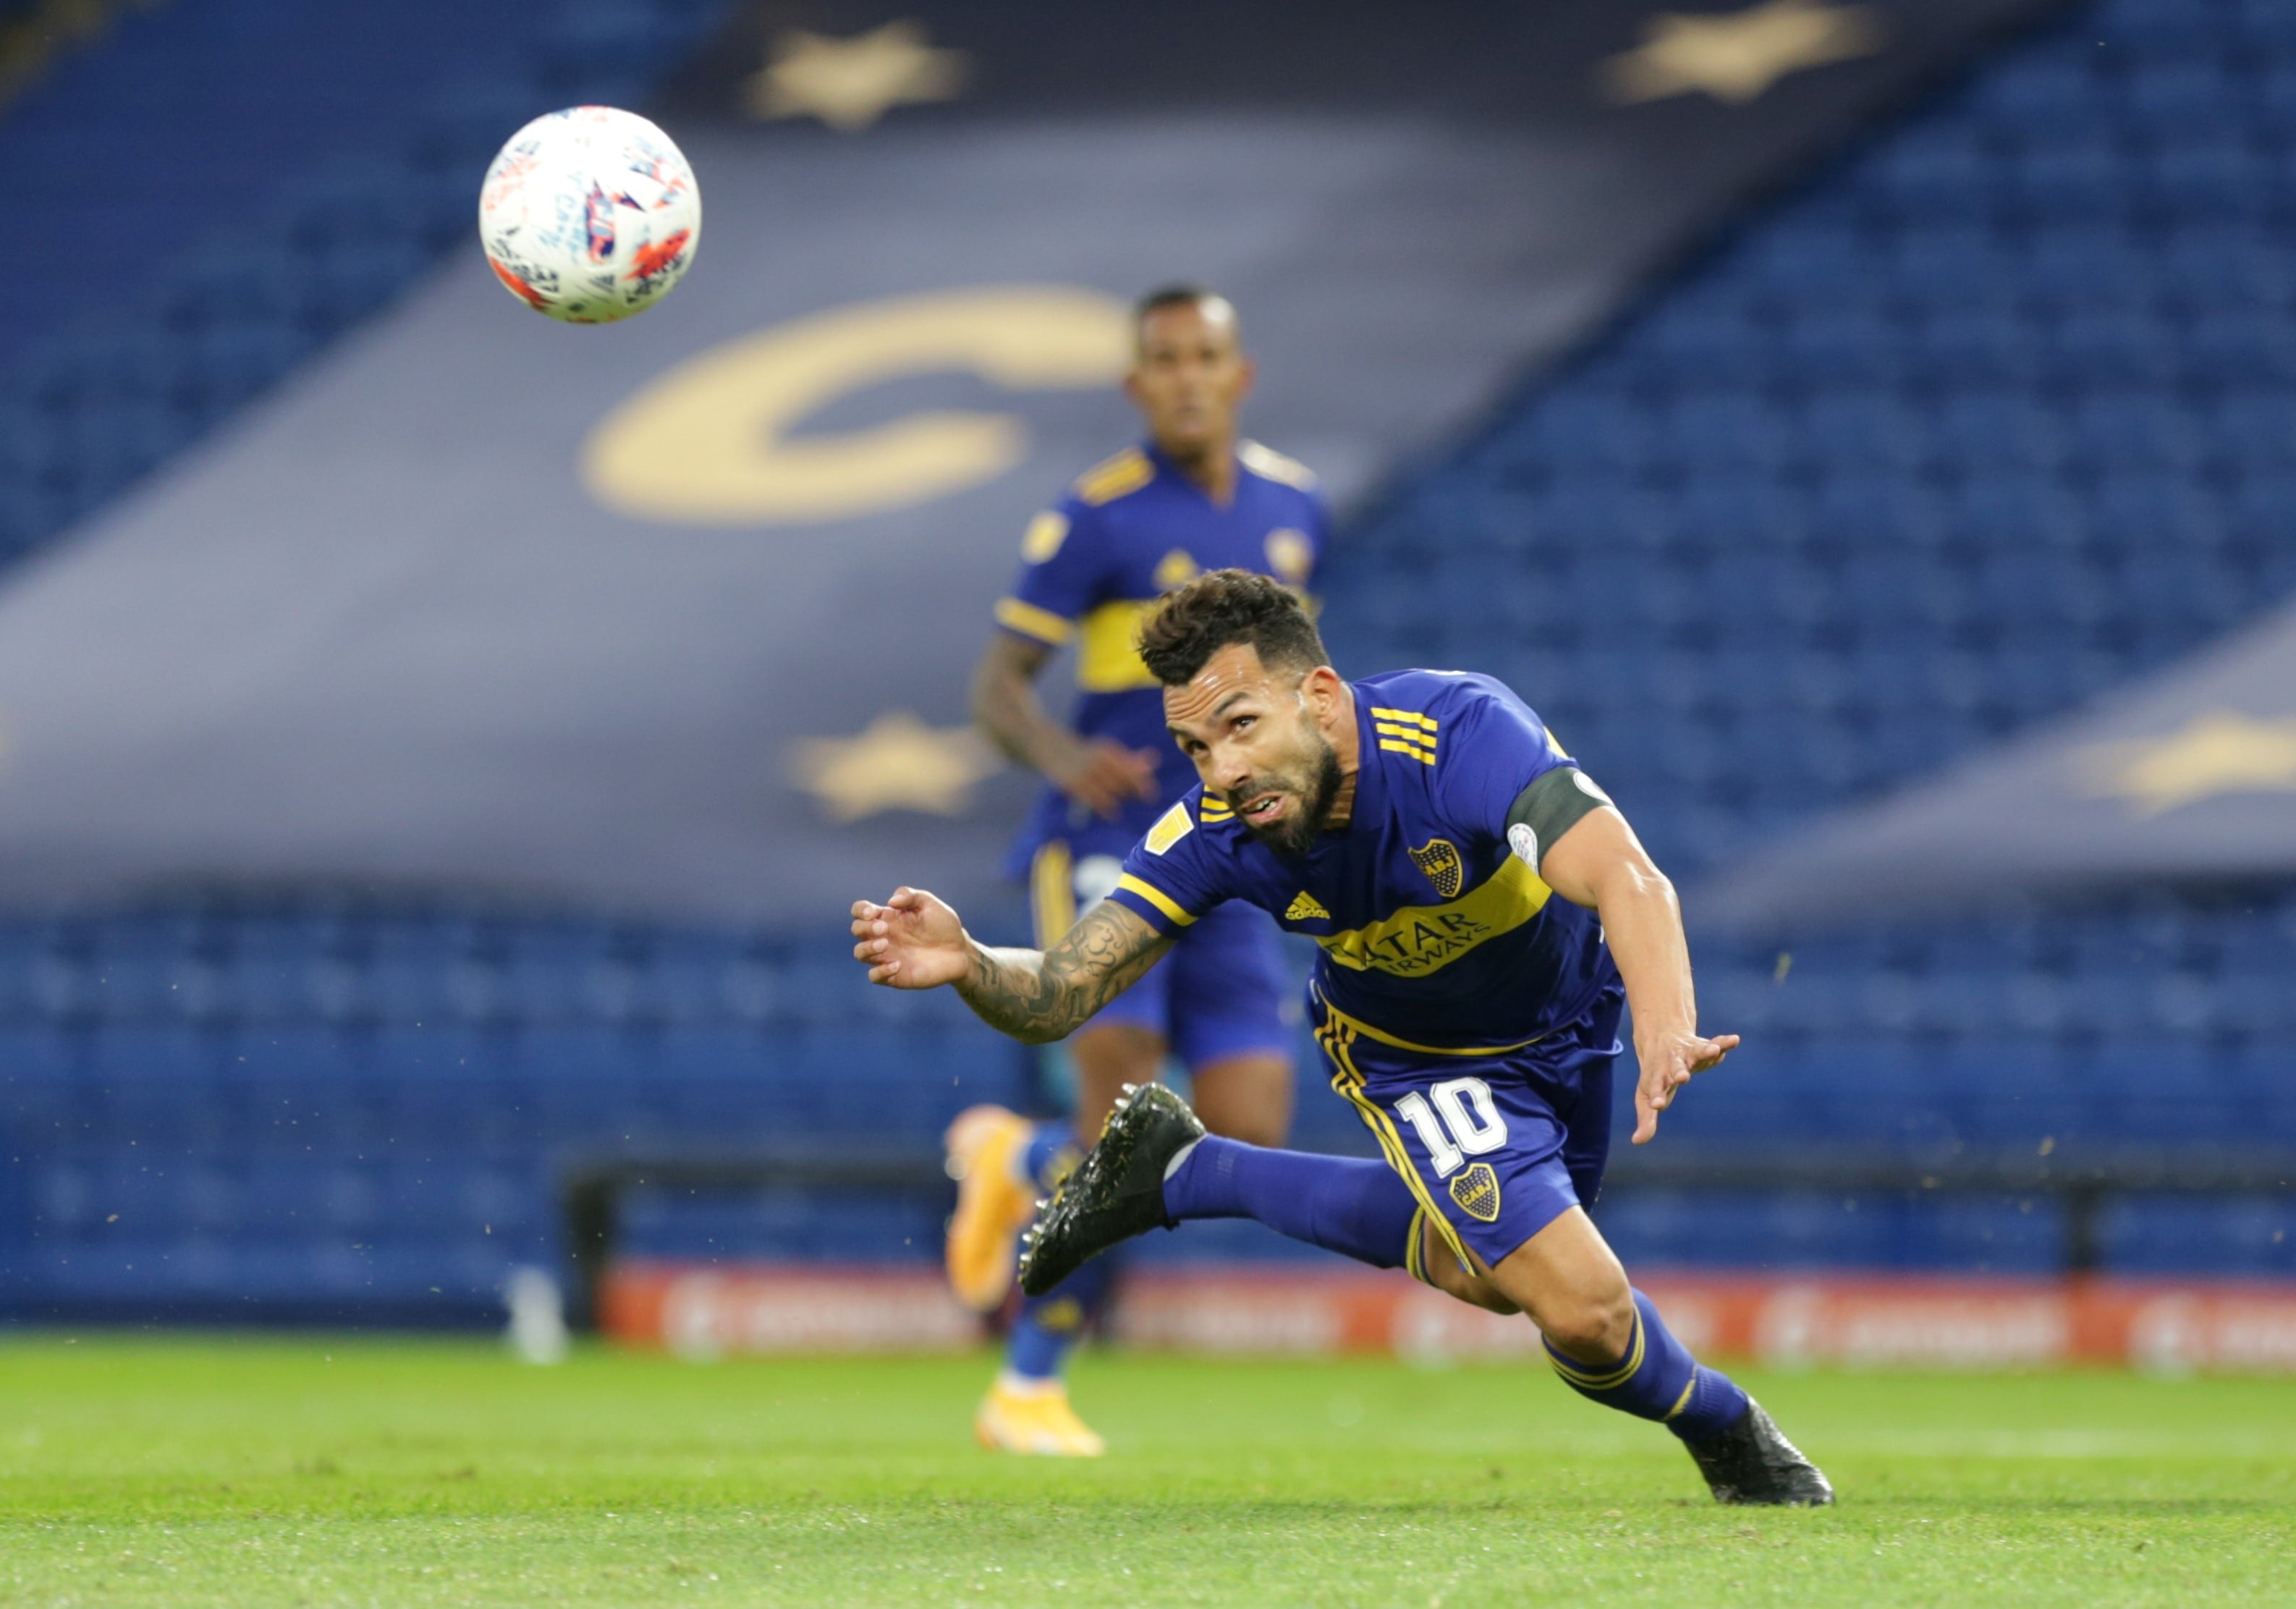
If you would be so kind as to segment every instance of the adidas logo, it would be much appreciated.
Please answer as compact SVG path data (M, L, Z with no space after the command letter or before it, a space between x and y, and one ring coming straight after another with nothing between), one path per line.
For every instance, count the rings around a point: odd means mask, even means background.
M1331 914L1311 895L1302 891L1294 899L1283 914L1283 920L1294 922L1317 919L1331 920Z

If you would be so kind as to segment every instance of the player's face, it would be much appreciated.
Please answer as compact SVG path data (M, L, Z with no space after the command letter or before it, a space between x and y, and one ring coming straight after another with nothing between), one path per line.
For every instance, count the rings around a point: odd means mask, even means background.
M1268 671L1250 646L1237 645L1219 650L1189 684L1164 690L1168 724L1183 751L1194 762L1207 794L1226 800L1248 830L1278 853L1294 858L1307 854L1326 825L1344 779L1339 755L1323 727L1331 716L1326 679L1337 685L1335 675L1320 669L1305 677Z
M1250 385L1253 368L1241 349L1236 316L1226 300L1216 298L1156 309L1142 321L1134 366L1127 381L1128 392L1144 417L1153 439L1176 457L1186 460L1234 440L1237 412Z

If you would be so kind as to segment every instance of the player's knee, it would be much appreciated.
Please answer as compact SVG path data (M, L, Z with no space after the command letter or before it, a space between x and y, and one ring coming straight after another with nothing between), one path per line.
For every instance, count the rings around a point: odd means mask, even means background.
M1615 1290L1604 1288L1569 1293L1540 1304L1538 1326L1557 1349L1570 1356L1593 1360L1607 1360L1623 1357L1631 1343L1636 1314L1630 1291L1621 1282Z

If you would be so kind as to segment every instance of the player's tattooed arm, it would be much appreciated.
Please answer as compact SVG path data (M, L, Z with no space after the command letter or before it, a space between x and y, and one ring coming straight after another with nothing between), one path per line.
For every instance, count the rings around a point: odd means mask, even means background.
M884 904L857 901L851 909L855 958L868 966L871 983L910 990L952 985L980 1016L1002 1031L1032 1044L1062 1038L1144 974L1173 943L1131 910L1105 901L1093 907L1048 951L990 948L972 940L952 907L925 891L902 887Z
M1171 946L1171 940L1156 932L1143 917L1123 907L1104 900L1089 909L1065 935L1046 951L973 947L971 975L956 983L958 993L983 1020L1010 1036L1029 1043L1047 1043L1065 1037L1143 976Z

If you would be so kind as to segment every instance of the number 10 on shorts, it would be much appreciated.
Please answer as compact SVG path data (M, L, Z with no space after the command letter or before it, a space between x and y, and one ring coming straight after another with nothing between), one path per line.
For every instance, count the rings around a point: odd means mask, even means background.
M1439 1179L1447 1178L1464 1165L1466 1158L1496 1151L1506 1145L1508 1131L1487 1083L1480 1078L1464 1077L1434 1084L1423 1096L1415 1090L1395 1102L1395 1111L1414 1128L1430 1155Z

